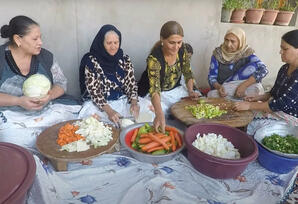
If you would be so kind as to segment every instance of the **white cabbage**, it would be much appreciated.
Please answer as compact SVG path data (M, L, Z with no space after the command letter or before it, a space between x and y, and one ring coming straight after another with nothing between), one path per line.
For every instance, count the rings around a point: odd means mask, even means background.
M227 159L238 159L240 158L240 154L238 150L238 149L235 148L233 144L221 135L217 135L214 133L203 134L202 138L199 132L196 137L196 140L191 144L195 147L203 152L211 155L214 156Z
M24 81L23 86L23 91L24 95L30 97L41 98L47 95L51 87L51 83L49 79L45 76L41 74L34 74Z

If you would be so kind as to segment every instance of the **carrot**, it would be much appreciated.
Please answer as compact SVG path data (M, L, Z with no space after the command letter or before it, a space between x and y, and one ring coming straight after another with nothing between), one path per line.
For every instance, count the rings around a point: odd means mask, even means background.
M168 135L161 133L155 133L154 135L160 138L166 137Z
M182 143L179 133L176 132L174 135L175 139L176 139L179 146L180 148L182 145Z
M140 135L140 138L147 137L148 135L148 133L144 133Z
M178 132L178 131L176 128L172 127L166 126L165 129L165 130L171 132L169 131Z
M173 132L171 130L170 134L171 138L172 149L173 153L176 149L175 137Z
M140 143L138 144L146 144L153 141L151 140L153 139L151 139L147 137L142 137L144 138L140 138L138 142Z
M151 148L156 147L161 145L161 143L154 141L149 143L148 143L142 147L140 148L144 151L146 151ZM165 143L171 140L171 139L169 136L161 139L160 140Z
M154 147L147 150L148 153L150 153L154 151L164 149L164 148L161 144L160 146Z
M165 146L163 147L167 150L169 150L169 146L165 143L167 142L165 142L156 136L151 133L149 133L149 138L150 138L154 141L159 143L163 146Z
M136 128L133 133L132 137L131 138L131 139L132 144L135 140L136 139L139 128Z
M79 128L79 127L69 123L67 123L59 129L58 137L56 141L60 146L66 145L67 144L81 139L85 139L84 137L80 135L75 133Z

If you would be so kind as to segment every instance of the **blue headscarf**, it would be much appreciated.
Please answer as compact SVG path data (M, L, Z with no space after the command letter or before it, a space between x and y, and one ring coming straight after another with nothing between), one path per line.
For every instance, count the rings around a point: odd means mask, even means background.
M91 54L96 57L106 75L107 73L114 74L117 70L120 58L121 59L123 59L123 50L120 48L121 44L121 33L115 26L107 24L107 25L102 26L93 41L90 50L90 54ZM114 31L119 37L119 48L117 52L114 56L112 56L108 53L104 47L104 42L105 34L110 31Z

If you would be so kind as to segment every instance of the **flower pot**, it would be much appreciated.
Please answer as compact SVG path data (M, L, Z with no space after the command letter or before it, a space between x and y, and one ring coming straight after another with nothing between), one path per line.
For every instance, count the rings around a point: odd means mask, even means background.
M259 24L261 20L264 10L264 9L253 8L249 8L246 12L245 19L246 19L246 23Z
M263 24L272 25L274 22L276 18L279 11L277 10L266 9L264 12L260 23Z
M293 16L294 12L288 11L279 11L275 21L276 26L277 25L282 25L287 26L291 20L292 16Z
M232 15L230 21L232 23L243 23L244 21L243 19L245 15L246 9L235 9L234 11L233 9Z
M230 9L222 8L221 15L221 22L230 22L230 18L232 13L232 9Z

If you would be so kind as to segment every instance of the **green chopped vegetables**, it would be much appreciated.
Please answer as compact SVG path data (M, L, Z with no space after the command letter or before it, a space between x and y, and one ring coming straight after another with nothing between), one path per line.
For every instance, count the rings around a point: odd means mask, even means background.
M222 110L218 107L220 106L215 106L210 104L206 104L204 100L200 100L198 105L189 105L185 107L188 110L192 113L192 115L198 119L205 118L210 119L221 116L223 114L227 113L227 111L226 110Z
M284 137L281 136L277 134L273 134L270 136L266 137L262 140L262 144L271 149L274 150L284 153L293 154L298 154L298 139L296 138L292 135L287 135Z

